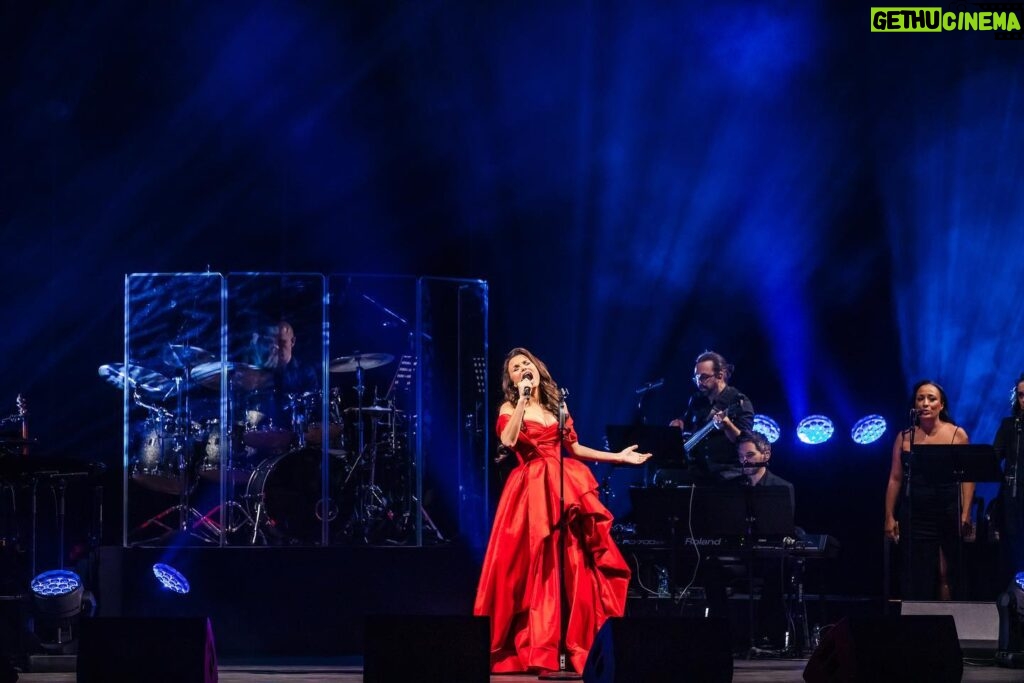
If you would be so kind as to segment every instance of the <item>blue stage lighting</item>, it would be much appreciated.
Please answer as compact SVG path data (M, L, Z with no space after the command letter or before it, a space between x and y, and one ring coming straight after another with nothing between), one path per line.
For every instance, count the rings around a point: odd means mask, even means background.
M1024 572L1020 572L1015 575L1015 582L1018 587L1024 590Z
M801 420L797 427L797 436L802 442L813 445L822 443L828 440L834 432L834 427L831 420L827 417L823 415L812 415Z
M31 582L31 588L38 613L42 616L57 618L65 618L74 616L81 611L83 588L82 581L78 575L71 571L61 569L46 571L36 576Z
M52 570L41 573L32 580L31 587L34 594L44 597L58 596L68 594L81 589L82 585L80 577L72 571L66 570Z
M166 589L179 594L187 594L190 589L189 581L176 569L166 564L161 563L153 564L153 572L160 583Z
M778 423L773 419L765 415L759 414L755 414L753 424L753 431L759 433L764 436L769 443L775 443L778 439L781 433Z
M876 441L883 435L887 428L887 424L884 418L879 415L869 415L857 421L851 431L851 437L854 442L858 444L864 445L872 443Z

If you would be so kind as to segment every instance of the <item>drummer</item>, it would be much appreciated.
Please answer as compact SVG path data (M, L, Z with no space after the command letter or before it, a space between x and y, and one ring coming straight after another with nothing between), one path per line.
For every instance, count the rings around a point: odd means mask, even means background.
M287 428L291 422L294 400L319 390L319 382L315 368L300 361L293 353L297 338L290 322L284 320L267 328L262 335L254 335L251 363L257 367L271 371L258 391L258 409L272 419L275 426Z

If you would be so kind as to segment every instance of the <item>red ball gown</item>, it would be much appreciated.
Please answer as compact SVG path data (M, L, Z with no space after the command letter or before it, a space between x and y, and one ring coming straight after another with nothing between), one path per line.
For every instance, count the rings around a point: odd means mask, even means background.
M491 617L491 671L500 673L558 669L560 618L560 588L557 569L560 565L559 500L559 467L560 453L557 423L547 426L526 419L513 449L520 464L511 472L500 497L476 595L474 614ZM574 669L581 672L597 632L608 616L623 616L631 571L610 536L612 516L599 500L596 481L587 465L571 456L564 459L565 498L569 529L564 577L569 606L566 647ZM577 439L571 417L567 419L564 441L567 450ZM499 415L496 432L501 433L511 416Z

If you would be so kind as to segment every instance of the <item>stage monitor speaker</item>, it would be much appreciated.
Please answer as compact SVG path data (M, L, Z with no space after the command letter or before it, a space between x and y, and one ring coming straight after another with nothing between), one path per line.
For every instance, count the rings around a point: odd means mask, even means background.
M584 668L583 679L585 683L664 683L682 681L720 682L727 683L732 680L733 666L729 626L724 618L666 617L609 618L597 634Z
M156 618L100 617L81 619L77 666L77 682L84 683L119 681L145 681L149 683L215 683L218 679L217 662L212 627L208 618Z
M448 683L454 681L487 683L490 679L490 626L488 617L435 615L376 615L365 618L363 683L389 683L396 681Z
M965 650L997 650L999 635L999 613L995 602L939 601L902 601L901 606L901 615L951 615L954 619L961 648Z
M928 681L932 683L958 683L963 675L962 654L953 617L949 615L911 616L864 618L844 618L824 634L821 642L808 661L803 676L807 683L845 683L849 682L892 683L910 681Z

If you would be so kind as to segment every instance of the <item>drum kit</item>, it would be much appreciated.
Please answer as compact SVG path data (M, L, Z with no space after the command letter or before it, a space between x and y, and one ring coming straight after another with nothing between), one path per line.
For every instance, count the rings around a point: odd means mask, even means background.
M128 476L141 490L178 496L178 502L138 525L129 537L132 543L149 544L179 532L213 545L224 537L228 543L320 544L324 516L332 525L330 541L356 543L403 542L411 505L409 436L410 422L393 400L374 400L364 405L364 371L384 366L395 360L389 353L359 353L334 359L329 366L331 376L355 373L356 406L344 407L339 386L286 393L275 386L275 371L241 363L220 364L212 354L198 347L169 345L160 356L161 371L138 365L109 364L99 367L99 374L108 384L129 392L136 416L128 435ZM209 487L224 484L224 501L204 514L194 507L195 501L210 498ZM221 425L219 394L225 374L228 423ZM323 453L325 445L329 464L329 487L325 498L322 489Z

